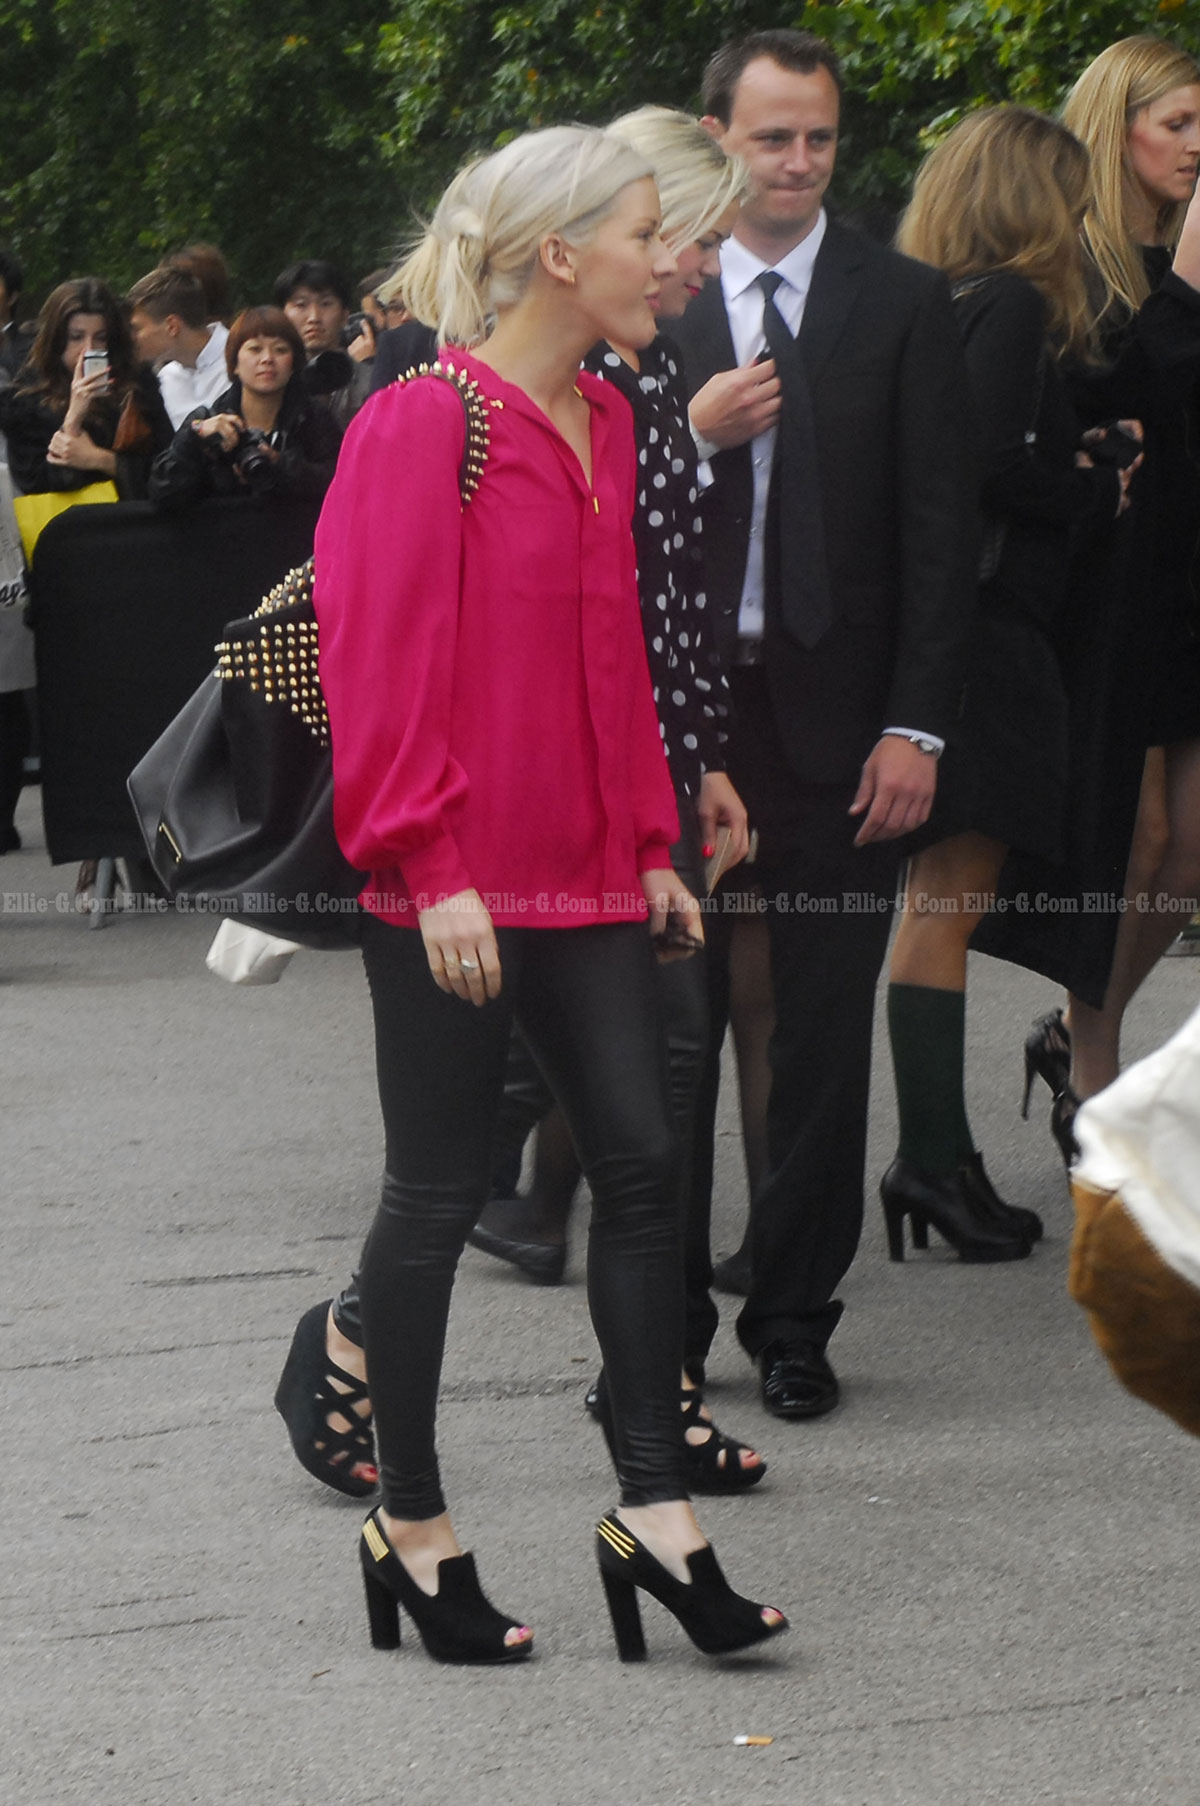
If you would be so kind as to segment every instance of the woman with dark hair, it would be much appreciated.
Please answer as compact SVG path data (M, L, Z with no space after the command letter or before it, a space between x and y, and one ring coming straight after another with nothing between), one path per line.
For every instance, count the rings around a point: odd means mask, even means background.
M903 1260L903 1222L910 1219L914 1244L924 1248L929 1223L969 1261L1004 1261L1025 1257L1042 1230L1037 1214L1005 1205L989 1182L967 1118L963 1084L967 943L988 907L1010 848L1053 860L1059 855L1068 776L1068 704L1052 637L1067 591L1070 556L1081 531L1112 520L1126 508L1130 469L1097 468L1081 447L1081 433L1059 365L1091 354L1092 318L1080 229L1091 191L1088 152L1061 124L1027 109L999 106L967 116L930 155L919 172L898 239L900 249L946 271L953 285L984 451L981 499L985 527L977 619L970 645L962 717L947 747L943 777L929 822L914 838L903 915L892 954L887 1008L900 1118L899 1150L881 1185L891 1258Z
M118 299L101 279L90 277L61 283L43 304L32 348L12 387L0 393L0 430L7 440L9 468L16 486L26 494L77 489L110 479L122 500L143 498L153 455L170 441L170 427L152 371L137 366L128 325Z
M211 496L282 495L319 497L329 488L341 436L328 414L313 404L299 375L304 365L303 345L295 328L281 309L263 306L245 309L233 323L226 346L226 363L232 382L211 408L201 408L188 417L154 465L148 486L151 499L166 507Z

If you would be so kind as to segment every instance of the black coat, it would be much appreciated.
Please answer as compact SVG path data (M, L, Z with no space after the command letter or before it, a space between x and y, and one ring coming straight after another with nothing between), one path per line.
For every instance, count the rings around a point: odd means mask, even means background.
M1072 549L1116 518L1120 482L1113 468L1077 469L1075 462L1081 431L1057 361L1047 342L1047 309L1034 285L1006 271L958 285L955 306L963 336L983 458L981 498L984 519L1000 538L996 568L980 586L975 624L970 640L962 717L950 734L931 820L909 843L912 850L968 829L1047 859L1059 858L1068 782L1068 699L1053 638L1065 604Z
M149 498L162 506L176 506L209 496L284 495L302 498L322 497L333 478L342 434L327 411L308 395L300 378L293 375L285 389L279 415L269 441L278 456L266 479L251 492L240 476L232 456L223 451L214 437L203 438L193 431L193 422L225 413L241 414L241 383L235 376L230 387L211 406L191 412L152 467L149 484Z
M72 491L105 480L103 473L48 463L46 455L53 435L61 428L67 408L56 408L42 393L25 391L19 383L0 392L0 430L7 444L7 459L15 485L25 494ZM139 367L127 393L119 398L104 398L92 407L84 426L95 443L106 450L112 449L127 397L142 422L144 443L137 449L117 453L114 481L120 500L144 500L153 457L170 443L172 431L153 372L146 366Z
M852 784L884 726L903 726L945 736L957 713L975 585L976 452L961 344L945 278L830 221L816 260L798 339L810 386L819 463L818 481L835 622L817 647L806 650L770 618L764 632L764 657L777 726L792 772L801 783ZM733 651L748 548L753 482L749 444L715 455L712 486L703 498L706 589L715 615L717 647L727 660ZM710 283L691 304L674 331L685 358L690 393L736 362L720 284Z

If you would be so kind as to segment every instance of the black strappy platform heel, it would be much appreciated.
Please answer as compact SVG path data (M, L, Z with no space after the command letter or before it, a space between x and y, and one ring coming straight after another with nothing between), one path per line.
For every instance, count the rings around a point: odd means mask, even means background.
M699 1387L681 1389L681 1433L684 1437L685 1479L689 1493L717 1496L741 1493L756 1485L767 1472L767 1464L762 1459L756 1467L743 1467L740 1454L750 1447L721 1432L713 1421L702 1416L704 1397ZM602 1430L613 1464L617 1465L609 1399L602 1372L585 1396L585 1408ZM712 1432L702 1444L688 1442L686 1431L694 1426Z
M326 1352L326 1329L331 1300L327 1300L308 1311L299 1321L273 1402L285 1422L296 1458L308 1472L331 1488L352 1497L365 1498L377 1491L377 1479L368 1480L353 1471L360 1463L377 1469L371 1415L357 1413L356 1406L369 1400L368 1386L333 1362ZM329 1415L341 1416L350 1427L341 1431L330 1426Z
M653 1596L672 1613L698 1650L711 1657L735 1652L781 1633L789 1626L781 1613L778 1622L770 1625L762 1617L764 1606L735 1593L726 1581L711 1545L686 1556L691 1583L681 1582L660 1563L612 1511L597 1524L597 1557L620 1660L629 1662L645 1660L647 1652L637 1595L639 1588Z
M375 1649L390 1650L401 1647L400 1605L408 1612L430 1657L440 1662L454 1664L499 1664L525 1660L532 1654L533 1640L507 1645L504 1637L514 1629L525 1628L495 1609L483 1594L472 1553L444 1559L438 1563L439 1589L435 1595L426 1594L412 1578L389 1543L375 1509L365 1520L359 1544L371 1640Z

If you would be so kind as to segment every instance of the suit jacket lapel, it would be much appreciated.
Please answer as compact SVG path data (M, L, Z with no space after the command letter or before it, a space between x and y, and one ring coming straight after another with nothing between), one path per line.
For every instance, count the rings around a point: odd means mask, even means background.
M850 313L858 290L859 276L864 260L856 235L830 220L816 259L811 283L797 340L810 381L817 377L836 346Z
M679 335L684 347L690 386L693 390L701 386L715 374L735 367L736 359L720 281L716 278L706 283L700 293L690 302L685 316L686 330Z

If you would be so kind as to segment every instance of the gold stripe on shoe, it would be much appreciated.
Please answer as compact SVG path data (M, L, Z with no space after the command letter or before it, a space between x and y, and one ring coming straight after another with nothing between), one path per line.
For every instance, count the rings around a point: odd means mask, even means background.
M636 1544L634 1538L621 1526L609 1517L605 1517L596 1526L598 1534L623 1558L628 1559L633 1555Z
M389 1552L389 1546L377 1526L373 1517L369 1517L363 1525L363 1536L372 1554L377 1562L385 1559Z

